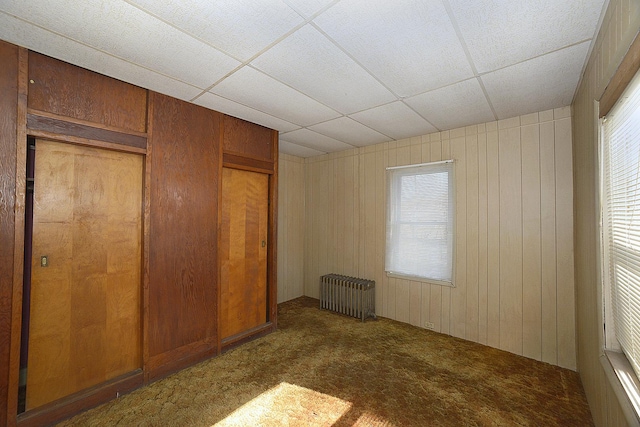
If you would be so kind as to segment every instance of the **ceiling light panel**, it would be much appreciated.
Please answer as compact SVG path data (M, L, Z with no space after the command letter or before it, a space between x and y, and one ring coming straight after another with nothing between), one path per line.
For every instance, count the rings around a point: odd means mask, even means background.
M273 116L211 93L207 92L196 99L194 103L216 111L217 111L273 129L283 132L291 131L299 128L299 126Z
M353 148L353 146L307 129L300 129L292 132L285 133L280 135L281 140L283 140L325 152L333 152L345 150Z
M8 41L55 58L126 82L162 93L184 100L190 100L202 90L192 86L158 73L96 50L74 41L15 18L4 13L0 13L0 39Z
M313 21L334 40L377 77L396 94L402 97L409 96L469 78L473 75L472 70L446 11L440 0L419 2L408 0L391 1L383 0L343 0L324 12Z
M391 138L371 129L364 125L348 117L343 117L332 120L309 127L310 129L322 134L351 145L359 147L389 141Z
M477 78L467 80L403 100L440 130L447 130L474 124L496 120Z
M464 0L449 0L454 15L478 72L483 73L520 62L592 38L605 0L541 0L525 1L503 0L484 1Z
M172 1L142 0L129 0L134 4L225 52L242 61L246 61L286 34L305 20L281 0L254 1L246 0L219 0L213 1L191 0Z
M367 72L311 25L306 25L253 61L252 64L266 73L342 113L346 114L380 105L396 99L396 97Z
M499 119L507 118L539 111L570 105L578 82L585 58L589 48L589 41L581 44L545 55L531 60L487 74L481 77Z
M392 103L354 114L349 117L367 126L394 139L400 139L436 132L437 129L401 101L397 101Z
M80 2L73 0L60 0L54 3L35 0L26 0L19 2L13 2L1 6L4 10L39 26L43 26L57 33L123 59L204 89L238 66L239 62L211 47L198 41L169 25L157 19L151 19L149 15L123 1L113 0L87 0Z
M280 139L279 144L279 152L291 155L305 158L306 157L310 157L325 154L325 152L320 151L305 147L292 143Z
M270 114L279 118L301 126L306 126L340 116L340 114L290 87L250 67L244 67L213 88L211 92L240 103Z

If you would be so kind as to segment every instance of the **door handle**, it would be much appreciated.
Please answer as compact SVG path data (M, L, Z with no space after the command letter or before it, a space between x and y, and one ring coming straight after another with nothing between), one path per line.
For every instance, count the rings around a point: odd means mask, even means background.
M262 240L261 245L263 248L266 246L266 241L264 240Z

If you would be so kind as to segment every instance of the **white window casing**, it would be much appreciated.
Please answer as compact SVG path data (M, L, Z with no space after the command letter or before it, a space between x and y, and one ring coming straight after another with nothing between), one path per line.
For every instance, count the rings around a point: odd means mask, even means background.
M385 269L388 275L453 286L455 197L454 196L454 164L452 160L391 168L387 168L387 192L386 255Z

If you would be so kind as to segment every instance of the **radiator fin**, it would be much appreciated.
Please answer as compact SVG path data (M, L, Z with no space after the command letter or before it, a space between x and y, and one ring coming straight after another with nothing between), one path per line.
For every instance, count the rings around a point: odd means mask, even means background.
M375 281L366 279L334 274L327 274L320 277L320 308L357 318L364 322L367 317L376 318L375 311Z

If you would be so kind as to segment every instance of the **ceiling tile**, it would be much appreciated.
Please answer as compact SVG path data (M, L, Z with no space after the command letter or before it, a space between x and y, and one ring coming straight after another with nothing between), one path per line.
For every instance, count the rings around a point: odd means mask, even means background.
M338 111L347 114L380 105L396 99L394 95L311 25L306 25L253 61L252 65L279 80L299 90L313 98Z
M332 120L309 127L310 129L322 134L358 147L389 141L391 138L388 137L363 125L348 117L341 117L336 119Z
M301 129L290 132L281 134L279 139L325 152L332 152L345 150L354 148L353 146L329 137L307 129Z
M229 99L233 99L240 103L254 108L260 111L264 111L279 118L301 126L305 126L338 117L340 114L299 92L250 67L244 67L224 80L210 91Z
M350 117L369 127L394 139L401 139L426 134L437 131L435 127L421 117L401 101L397 101L392 103L354 114Z
M280 0L251 1L247 0L219 0L212 2L197 0L165 1L148 0L129 0L140 7L242 61L248 60L300 24L304 22L303 18L290 7Z
M206 88L238 66L239 62L206 44L195 39L159 20L153 19L147 14L123 1L113 0L87 0L80 2L73 0L59 0L54 3L35 0L26 0L18 2L11 2L0 7L6 11L27 21L72 39L123 59L201 88Z
M495 120L494 116L480 85L478 79L474 78L406 99L403 101L413 108L441 131Z
M279 152L300 157L304 158L309 157L325 154L325 152L320 151L305 147L292 143L286 141L280 140L279 143Z
M487 1L449 0L453 14L479 74L514 64L594 37L594 35L601 11L605 0L535 0L529 1L495 0Z
M335 2L337 0L283 0L293 8L303 15L304 17L308 18L322 9L331 3Z
M216 111L222 112L231 116L237 117L263 126L283 132L291 131L299 128L299 126L246 106L211 93L207 92L202 95L193 101L194 103Z
M190 100L202 90L150 70L101 52L74 41L58 35L0 12L0 39L5 40L69 63L151 90L185 100Z
M484 75L481 78L499 119L502 119L563 106L570 105L576 88L589 46L589 42L580 44Z
M342 0L316 18L314 22L358 61L381 80L384 84L401 97L410 96L472 77L473 73L447 13L440 1L428 1L418 2L410 0L389 1L385 0Z

